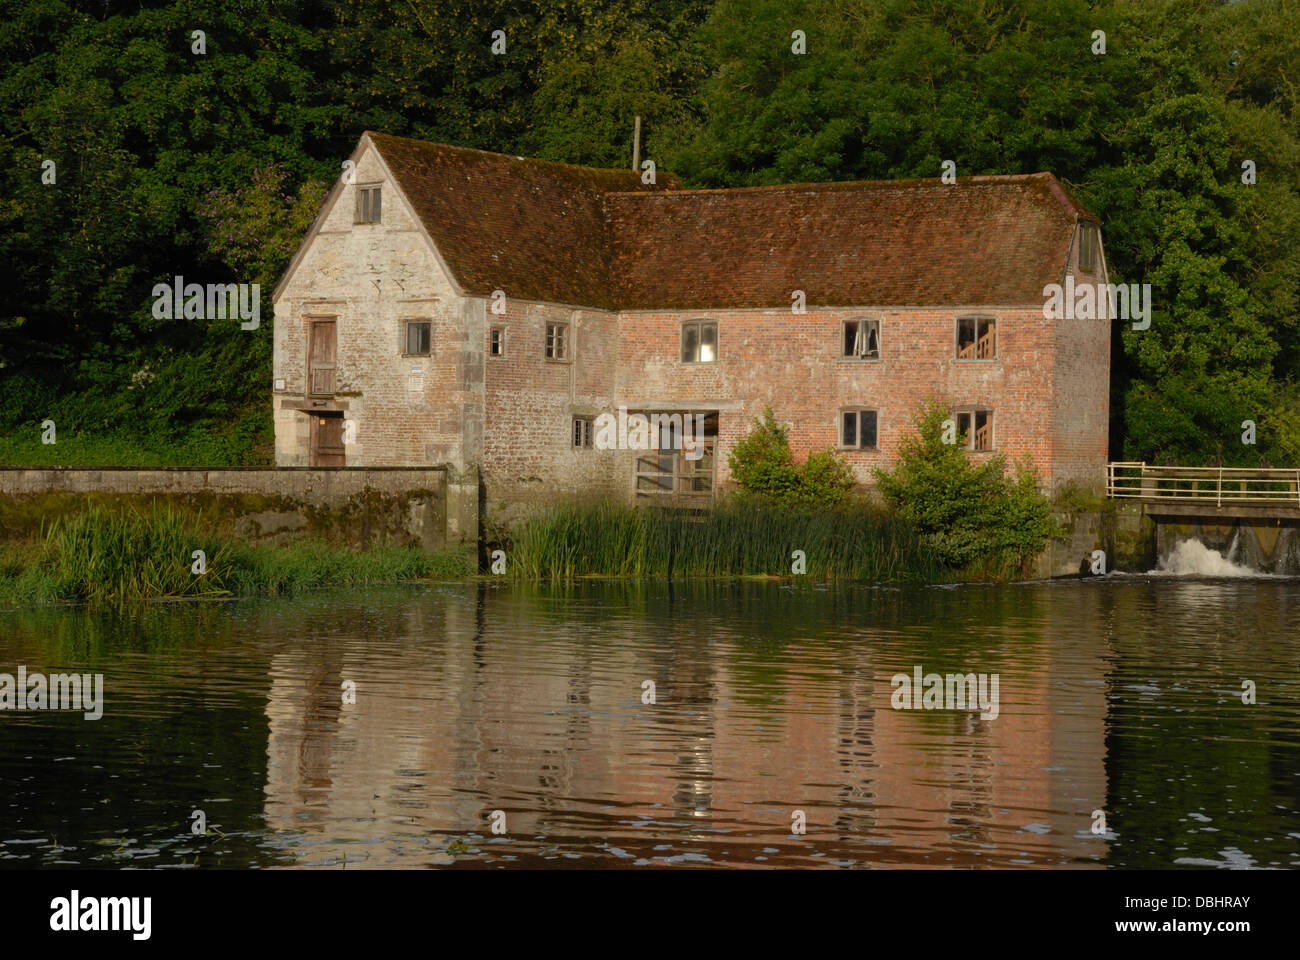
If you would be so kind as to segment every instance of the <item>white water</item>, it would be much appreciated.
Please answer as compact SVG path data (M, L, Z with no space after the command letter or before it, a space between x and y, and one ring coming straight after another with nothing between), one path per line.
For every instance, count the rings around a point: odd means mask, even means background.
M1157 569L1150 572L1186 576L1243 577L1259 577L1262 573L1249 567L1237 564L1223 557L1219 551L1208 548L1197 539L1181 540L1170 553L1159 560Z

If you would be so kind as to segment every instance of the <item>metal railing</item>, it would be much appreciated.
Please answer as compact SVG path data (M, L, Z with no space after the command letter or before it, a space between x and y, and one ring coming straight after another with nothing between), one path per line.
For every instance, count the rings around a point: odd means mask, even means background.
M1300 507L1300 469L1161 466L1153 466L1136 462L1113 462L1108 464L1107 491L1109 497L1164 501L1176 501L1224 504L1262 503Z

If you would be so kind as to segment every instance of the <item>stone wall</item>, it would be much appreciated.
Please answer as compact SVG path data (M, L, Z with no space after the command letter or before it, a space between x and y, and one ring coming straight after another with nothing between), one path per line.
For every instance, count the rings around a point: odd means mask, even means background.
M1033 565L1033 576L1040 578L1073 576L1090 572L1093 552L1101 549L1105 554L1105 572L1141 573L1153 569L1157 560L1156 525L1145 513L1139 501L1110 501L1096 497L1096 503L1081 509L1056 511L1053 518L1065 529L1063 535L1050 541Z
M274 380L283 386L273 390L277 466L310 466L309 411L341 412L355 427L345 451L347 466L415 466L475 462L464 455L466 415L481 411L482 331L472 324L430 241L373 148L358 155L355 183L343 186L275 295ZM308 327L313 320L335 320L337 341L336 389L330 397L310 397L307 376ZM382 223L354 223L357 186L381 185ZM431 354L406 355L405 321L431 322Z
M435 549L476 545L478 537L478 473L445 467L324 470L305 468L142 469L114 468L0 468L0 538L13 539L30 538L53 519L96 506L109 510L171 508L196 516L207 525L253 542L283 542L310 536L355 547L392 543Z

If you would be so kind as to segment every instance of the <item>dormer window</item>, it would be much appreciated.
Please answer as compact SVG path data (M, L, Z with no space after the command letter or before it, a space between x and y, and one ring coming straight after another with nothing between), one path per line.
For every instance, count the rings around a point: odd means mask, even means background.
M354 223L378 223L381 219L381 185L369 185L357 187L357 200L355 218Z

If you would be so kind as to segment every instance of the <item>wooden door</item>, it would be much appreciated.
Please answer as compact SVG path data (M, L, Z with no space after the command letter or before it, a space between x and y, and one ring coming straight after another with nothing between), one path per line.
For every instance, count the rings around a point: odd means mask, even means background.
M346 463L344 440L344 419L341 412L310 412L311 422L311 465L315 467L344 467Z
M311 396L331 396L335 390L335 376L337 349L336 322L332 320L312 321L310 325L308 382Z

